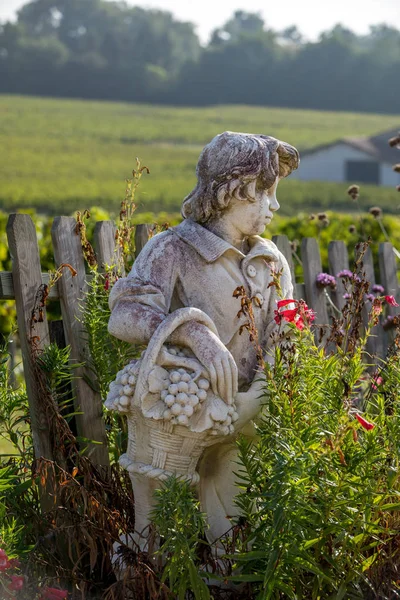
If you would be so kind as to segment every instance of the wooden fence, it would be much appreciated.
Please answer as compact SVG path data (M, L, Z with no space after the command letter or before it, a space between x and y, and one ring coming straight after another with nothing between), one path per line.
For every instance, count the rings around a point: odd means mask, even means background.
M40 285L49 283L49 274L41 272L40 258L35 227L29 215L13 214L8 219L7 232L9 248L12 259L12 272L0 272L0 299L15 299L19 332L27 390L31 415L32 431L35 455L51 459L51 450L46 427L46 420L41 406L33 369L31 346L33 338L38 349L43 349L50 341L52 324L47 321L45 306L42 321L33 322L32 315ZM71 361L87 364L90 358L79 318L81 313L87 286L87 278L80 238L76 231L76 220L72 217L56 217L52 229L52 239L55 263L57 267L64 263L70 264L78 273L74 278L67 268L60 279L50 290L50 299L58 299L61 305L63 329L66 343L71 346ZM102 398L87 382L87 366L78 368L74 382L75 410L81 414L77 415L77 434L96 443L89 446L89 453L94 463L107 466L109 462L104 421L102 417ZM286 236L276 236L272 239L288 260L295 286L295 298L302 297L316 312L316 325L329 323L329 305L326 298L326 291L317 285L316 277L322 270L319 247L316 238L303 238L301 245L301 258L304 282L296 282L291 246ZM379 249L379 282L384 286L386 294L394 295L399 302L399 290L396 261L391 244L381 243ZM115 245L115 226L110 220L96 223L94 235L94 245L99 265L112 264ZM328 249L330 274L335 275L340 271L349 268L349 259L345 242L331 241ZM369 341L369 351L380 356L384 355L390 336L378 325ZM137 256L148 239L148 226L139 224L136 229L135 239ZM332 301L340 310L345 303L343 282L339 279L336 291L330 292ZM364 269L371 286L376 282L371 253L369 249L364 258ZM395 307L388 307L388 314L397 314Z

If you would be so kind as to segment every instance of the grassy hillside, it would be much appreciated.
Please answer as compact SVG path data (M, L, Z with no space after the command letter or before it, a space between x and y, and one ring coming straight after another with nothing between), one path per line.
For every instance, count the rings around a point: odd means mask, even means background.
M177 108L101 102L0 96L0 207L6 210L31 207L54 214L67 213L79 208L97 205L116 211L124 191L124 180L135 165L137 155L152 171L142 184L139 198L141 210L178 211L182 199L192 188L195 181L194 169L200 150L215 134L228 129L232 130L267 133L296 145L300 150L337 139L346 135L367 135L398 126L400 117L365 114L335 113L313 111L239 106L222 106L207 108ZM279 196L284 214L292 214L301 208L313 210L324 208L350 209L344 185L311 183L287 180L281 183ZM363 197L366 206L379 203L387 210L396 211L400 199L394 190L364 186Z

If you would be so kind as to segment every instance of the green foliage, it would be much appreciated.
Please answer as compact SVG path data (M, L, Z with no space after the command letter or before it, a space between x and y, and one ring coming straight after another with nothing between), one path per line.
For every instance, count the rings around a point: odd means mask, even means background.
M305 331L275 352L275 365L268 367L265 404L256 441L239 440L240 456L243 465L239 474L242 491L237 501L246 522L246 543L234 558L241 572L235 579L253 582L254 596L258 600L274 598L308 599L347 598L366 598L370 587L381 597L397 588L389 568L383 581L376 578L376 566L386 561L390 564L398 526L397 512L400 505L399 452L400 383L397 350L382 367L383 386L375 388L368 373L361 342L352 352L338 350L334 355L316 347L312 333ZM369 431L363 429L354 416L363 410L363 417L376 425Z
M166 558L162 578L163 582L167 581L171 592L180 600L184 600L187 596L187 590L191 591L195 600L209 600L210 594L207 586L198 571L197 562L197 552L199 544L205 544L202 538L205 527L205 517L200 511L199 501L195 497L193 491L188 482L184 482L172 476L155 492L156 506L151 516L161 540L159 554Z
M107 396L109 385L115 378L118 371L124 367L133 357L137 356L137 350L131 345L116 338L108 333L107 326L110 314L108 303L109 292L106 288L107 274L102 274L94 269L90 280L84 309L82 317L82 321L91 357L89 365L95 377L92 385L98 386L103 401ZM105 414L110 454L114 463L118 462L119 456L126 450L127 430L125 419L113 413Z
M347 135L368 135L398 126L398 116L390 116L239 106L218 106L206 108L183 108L113 103L0 96L0 178L2 182L0 193L0 207L7 211L18 209L25 212L34 207L38 212L55 215L66 214L96 205L116 215L120 205L121 187L127 176L127 162L137 156L151 169L145 188L137 192L137 218L148 211L156 212L179 213L182 200L195 186L195 166L202 147L215 135L224 130L265 132L292 143L301 150L333 141ZM354 210L345 194L345 185L331 183L292 181L281 181L278 196L282 207L280 213L294 216L299 210L338 209L346 212ZM363 208L379 204L389 212L397 212L399 201L396 190L363 185ZM41 252L46 252L45 244L40 244Z
M7 347L9 341L4 341L0 348L0 435L7 453L1 455L0 481L0 538L3 542L8 553L12 557L18 556L22 557L31 550L32 512L38 509L38 499L36 491L32 485L32 480L30 471L33 458L33 450L31 434L29 424L28 406L26 392L24 387L15 388L15 384L10 367Z

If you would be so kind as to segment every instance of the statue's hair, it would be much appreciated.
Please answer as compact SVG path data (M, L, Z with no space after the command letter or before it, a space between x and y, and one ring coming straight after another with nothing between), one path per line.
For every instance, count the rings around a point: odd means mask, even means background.
M288 176L299 164L299 155L297 149L288 144L269 136L261 135L231 132L227 131L216 136L203 150L199 158L196 170L198 181L193 191L184 199L182 207L182 216L203 224L217 214L225 210L228 206L232 197L242 201L254 199L257 183L267 189L272 187L278 176L282 178Z

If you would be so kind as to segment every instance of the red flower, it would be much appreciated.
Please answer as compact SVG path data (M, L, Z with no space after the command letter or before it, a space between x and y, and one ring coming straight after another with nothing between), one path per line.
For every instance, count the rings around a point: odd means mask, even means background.
M356 418L364 429L368 430L368 431L373 429L375 426L375 424L370 422L369 422L360 415L358 413L354 413Z
M278 301L277 300L277 305L278 309L282 308L292 303L296 304L297 302L296 300L292 299L286 299Z
M390 305L396 307L400 306L399 305L396 301L393 295L386 295L385 297L385 301Z
M310 324L315 318L315 314L313 310L308 308L307 304L302 300L287 299L276 302L278 309L274 311L275 316L274 319L277 324L281 324L283 318L287 322L294 323L297 329L302 330L304 329L305 323ZM297 306L293 309L279 310L282 308L290 304L294 304Z
M68 596L68 592L67 590L63 590L56 588L46 587L42 592L42 593L39 600L67 600Z
M11 582L8 586L9 590L16 591L22 589L24 585L24 577L22 576L12 575L11 578Z

